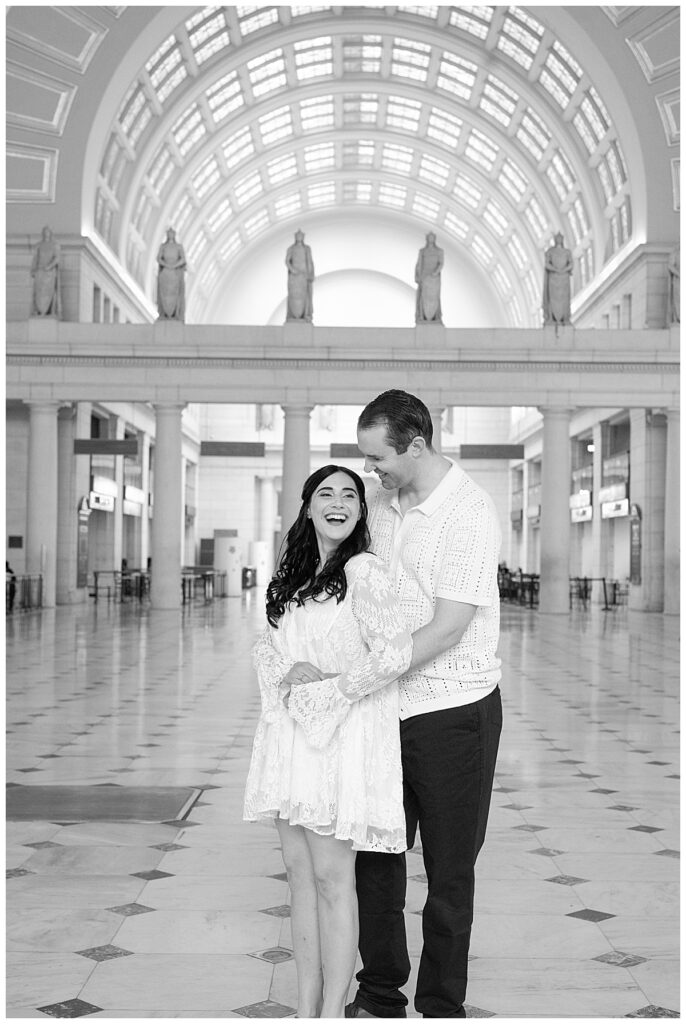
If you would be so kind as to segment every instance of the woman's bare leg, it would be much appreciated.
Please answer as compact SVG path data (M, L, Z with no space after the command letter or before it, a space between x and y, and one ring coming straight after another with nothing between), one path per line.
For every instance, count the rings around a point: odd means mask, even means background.
M323 1002L320 1016L324 1018L343 1018L345 1003L355 966L358 942L358 912L355 885L355 855L351 842L338 840L331 836L321 836L306 829L305 836L311 853L318 896L319 928L323 977Z
M312 858L306 836L306 830L283 819L276 819L291 895L291 929L298 984L298 999L297 1016L303 1018L316 1018L320 1016L323 996L323 982L319 928L317 891Z

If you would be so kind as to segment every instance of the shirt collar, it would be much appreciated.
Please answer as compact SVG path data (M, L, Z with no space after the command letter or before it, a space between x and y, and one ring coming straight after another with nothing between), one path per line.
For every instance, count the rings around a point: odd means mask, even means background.
M453 460L446 457L451 467L434 489L423 502L406 511L417 511L426 516L432 515L442 503L448 494L455 490L458 482L465 473ZM398 514L402 515L398 500L398 494L396 490L389 504Z

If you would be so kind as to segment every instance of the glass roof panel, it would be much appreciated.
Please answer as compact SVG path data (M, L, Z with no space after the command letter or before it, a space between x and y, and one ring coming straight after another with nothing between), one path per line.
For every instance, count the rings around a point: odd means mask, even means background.
M313 173L325 169L332 169L335 165L335 147L333 142L307 147L304 152L304 160L307 173Z
M405 206L407 195L407 187L383 182L379 185L378 199L381 204L394 207L401 208Z
M310 185L307 190L308 194L309 206L333 205L336 200L335 182L326 182Z
M225 197L211 213L208 217L208 227L215 233L228 222L232 214L232 209L229 199Z
M206 196L220 179L220 171L216 159L213 155L203 164L198 172L192 177L191 181L194 189L199 198Z
M507 194L518 203L523 197L529 186L527 178L523 171L508 157L506 157L501 167L498 178L498 183Z
M302 208L302 202L300 193L296 192L284 197L278 198L274 204L275 214L280 218L285 218L299 212Z
M243 38L251 33L275 23L278 21L278 12L276 7L270 7L266 8L255 5L237 5L236 10L239 20L239 29Z
M184 192L176 206L174 217L174 222L177 231L181 231L189 217L193 209L193 205L190 197L188 193Z
M441 188L446 185L450 172L450 166L445 162L425 153L421 158L419 169L419 177L424 179Z
M470 100L477 72L477 65L470 61L466 60L451 52L444 51L440 63L436 86L466 101Z
M433 107L429 115L427 130L427 136L439 142L448 148L455 149L458 143L463 125L463 120L439 108Z
M436 198L420 193L416 193L412 202L412 211L419 216L435 221L438 215L440 204Z
M259 98L286 85L285 61L283 50L275 49L259 56L247 62L248 75L250 80L254 97Z
M531 227L535 235L540 238L546 237L552 232L550 226L541 206L535 196L531 196L527 205L524 211L524 215Z
M244 105L244 99L240 80L237 71L231 71L205 91L206 98L214 119L215 123L219 123L230 114Z
M510 280L501 263L496 263L491 269L492 276L497 288L501 295L508 296L512 290Z
M506 246L509 253L517 268L521 271L525 269L528 264L528 261L524 247L517 233L513 233L507 241Z
M381 69L382 45L382 37L378 35L363 35L356 37L348 37L343 40L343 74L379 74Z
M464 241L467 237L469 230L468 224L455 214L452 210L448 210L445 215L444 222L444 227L455 235L459 239Z
M375 151L375 143L367 140L360 140L352 141L346 140L343 144L343 167L370 166L373 164Z
M245 232L248 238L253 238L268 226L270 222L269 213L267 209L262 209L245 220Z
M239 231L234 231L221 246L219 249L219 255L223 261L228 261L242 246L242 240Z
M378 96L374 94L345 95L343 99L343 115L344 125L376 124L379 104Z
M452 8L450 13L449 24L454 27L473 35L482 40L487 37L494 10L493 6L472 6L467 5Z
M237 183L234 187L234 193L239 206L244 206L262 192L263 188L261 176L258 171L252 171Z
M484 208L482 215L484 220L498 237L502 237L510 225L508 219L502 210L494 201L489 199Z
M283 106L259 118L258 123L259 129L264 145L269 145L293 134L293 129L291 117L291 112L289 106Z
M397 10L400 12L405 12L433 19L437 18L438 6L426 5L415 5L413 6L398 6Z
M516 136L526 149L533 154L537 161L541 159L549 144L552 137L549 130L542 120L531 108L527 108L516 132Z
M185 22L190 44L193 50L196 61L200 66L215 53L222 49L230 47L230 39L224 13L221 7L216 6L204 8L200 13L193 16Z
M400 97L392 96L388 98L386 112L386 125L406 131L417 132L422 107L419 102Z
M196 104L188 108L172 127L171 133L182 155L185 156L192 148L207 132L200 110Z
M187 251L188 262L192 263L197 261L208 246L208 239L204 232L202 229L191 243Z
M162 146L160 149L156 158L151 165L148 174L148 179L151 186L155 192L160 195L165 185L174 171L175 165L170 152L167 146Z
M454 194L461 203L471 209L476 209L479 205L482 199L482 191L477 184L463 174L457 174L454 189Z
M412 162L414 154L414 150L394 144L385 144L383 147L381 161L382 167L402 174L409 175L411 170Z
M467 157L489 172L492 168L499 151L492 139L476 129L471 130L465 151Z
M255 149L250 128L246 126L240 129L227 139L222 145L222 150L227 167L231 169L250 157L255 153Z
M343 181L343 201L347 203L370 203L372 194L372 183L369 181Z
M506 127L509 126L519 98L517 94L493 75L489 74L483 88L479 103L480 108L489 114Z
M300 120L303 131L321 131L334 127L334 103L333 96L327 95L310 99L302 100L300 104Z
M418 41L396 38L393 42L391 56L391 74L417 81L426 82L431 52L431 47Z
M267 171L269 178L270 184L277 185L291 177L296 176L298 172L295 154L289 153L274 159L267 164Z
M479 260L484 266L488 266L493 260L493 252L488 244L478 233L474 233L472 240L471 247Z
M303 81L318 77L330 76L333 72L333 50L331 37L322 37L294 43L294 47L296 70L296 75L299 81Z

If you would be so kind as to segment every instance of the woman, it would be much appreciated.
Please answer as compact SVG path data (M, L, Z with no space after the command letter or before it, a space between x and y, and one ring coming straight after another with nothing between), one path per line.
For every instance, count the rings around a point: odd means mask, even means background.
M268 628L253 650L263 703L246 787L244 819L275 818L291 891L291 924L298 983L298 1017L343 1017L345 1001L355 964L358 930L354 867L356 851L401 852L406 848L400 758L397 687L389 684L408 668L413 644L401 618L398 602L382 563L370 552L363 481L353 471L330 464L312 474L304 484L300 513L287 535L284 555L267 590Z

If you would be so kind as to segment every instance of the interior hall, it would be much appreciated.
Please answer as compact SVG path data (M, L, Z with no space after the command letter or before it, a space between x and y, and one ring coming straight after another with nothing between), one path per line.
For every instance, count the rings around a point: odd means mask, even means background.
M367 402L390 388L416 394L431 412L434 447L489 493L503 532L498 574L504 722L486 841L478 860L466 1015L530 1018L679 1017L680 7L381 5L349 5L7 6L6 13L6 883L6 1017L294 1017L297 993L288 886L275 828L242 822L243 792L261 702L250 650L265 625L265 593L310 472L331 463L359 472L370 497L379 483L357 446L356 422ZM427 876L419 847L407 854L410 1017L420 951Z

